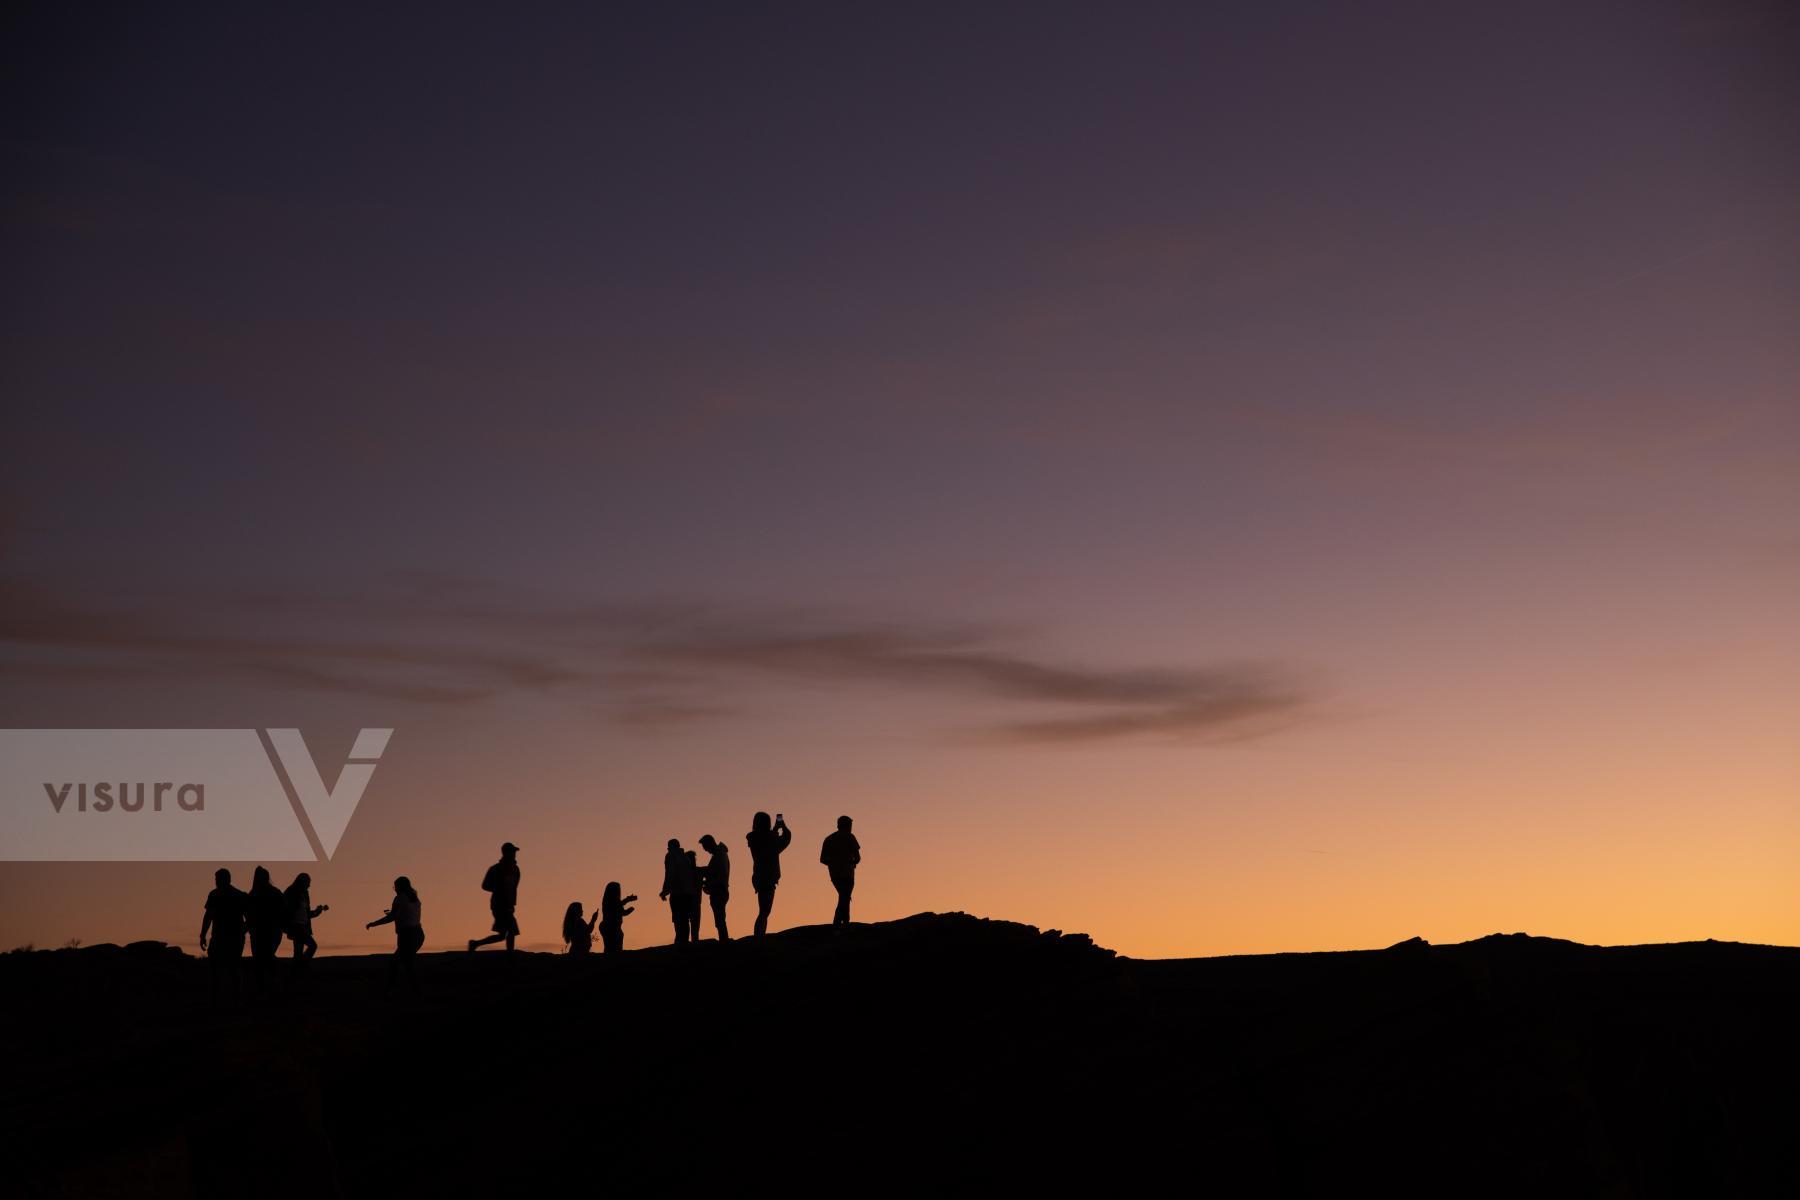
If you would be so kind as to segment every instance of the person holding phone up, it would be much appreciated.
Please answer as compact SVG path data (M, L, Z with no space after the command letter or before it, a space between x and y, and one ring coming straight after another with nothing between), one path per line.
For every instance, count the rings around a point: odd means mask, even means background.
M790 844L792 835L779 812L772 823L767 812L757 812L753 818L752 828L745 838L752 858L752 886L757 897L758 913L754 928L754 937L759 940L764 937L780 875L780 855Z

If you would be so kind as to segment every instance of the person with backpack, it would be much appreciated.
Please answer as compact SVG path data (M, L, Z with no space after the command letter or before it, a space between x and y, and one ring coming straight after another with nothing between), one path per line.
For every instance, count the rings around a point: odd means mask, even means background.
M501 858L486 871L482 883L482 889L490 894L490 908L493 918L492 933L484 938L469 940L467 948L470 953L482 946L503 941L510 958L515 948L515 940L519 933L516 917L517 896L521 873L515 858L520 848L509 841L501 846Z

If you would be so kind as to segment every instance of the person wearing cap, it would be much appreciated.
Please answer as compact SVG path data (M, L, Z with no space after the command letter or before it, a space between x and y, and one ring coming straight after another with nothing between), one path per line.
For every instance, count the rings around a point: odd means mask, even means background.
M515 914L520 873L515 857L520 847L507 841L501 848L501 859L488 869L482 882L482 889L490 894L490 907L493 917L492 933L487 937L469 940L468 949L471 953L482 946L504 940L507 952L512 953L519 930Z

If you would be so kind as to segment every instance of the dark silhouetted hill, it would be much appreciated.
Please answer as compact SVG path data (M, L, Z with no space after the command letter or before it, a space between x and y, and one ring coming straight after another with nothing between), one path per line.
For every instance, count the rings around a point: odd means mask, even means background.
M820 926L775 934L764 944L633 951L616 961L492 953L423 955L419 999L382 997L383 957L317 959L310 988L216 1018L208 1012L206 963L153 943L0 956L0 983L12 1014L4 1029L6 1163L14 1194L308 1196L639 1189L646 1195L776 1188L795 1193L1168 1189L1233 1195L1330 1194L1368 1187L1409 1194L1800 1195L1792 1142L1800 950L1724 943L1602 948L1516 934L1439 947L1414 939L1380 951L1147 961L1118 958L1083 938L949 913L833 932Z

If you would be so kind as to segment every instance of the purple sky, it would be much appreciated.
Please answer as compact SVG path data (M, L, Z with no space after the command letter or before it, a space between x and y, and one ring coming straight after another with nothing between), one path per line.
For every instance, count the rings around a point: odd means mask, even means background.
M480 924L479 871L503 836L527 845L526 911L547 939L563 904L616 877L647 893L663 836L740 835L755 807L786 807L808 840L853 807L873 847L869 916L954 907L1082 929L1139 954L1326 947L1515 927L1600 941L1688 934L1779 939L1794 926L1800 594L1800 20L1783 4L729 6L512 14L490 7L266 12L47 7L7 18L3 442L0 446L0 658L8 726L301 726L341 751L365 724L399 731L323 887L376 915L386 879L410 862L446 945ZM190 937L206 872L190 867L0 866L0 942Z

